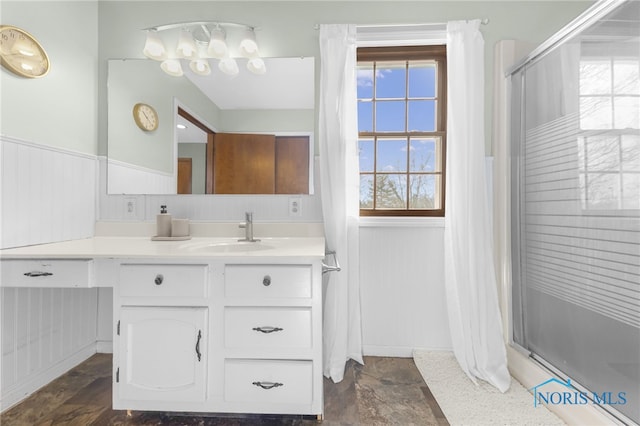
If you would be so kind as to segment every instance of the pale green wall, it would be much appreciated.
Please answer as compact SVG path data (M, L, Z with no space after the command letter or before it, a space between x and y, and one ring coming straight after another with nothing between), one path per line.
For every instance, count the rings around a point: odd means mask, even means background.
M500 39L515 39L531 43L532 47L537 45L553 34L590 6L593 1L412 1L285 1L281 2L261 1L217 1L197 2L146 1L142 2L100 2L100 58L142 57L145 34L141 29L161 24L185 21L200 20L238 21L259 27L257 37L263 56L278 57L311 56L316 57L316 82L319 81L319 58L318 35L315 25L325 23L384 24L435 22L446 22L451 20L486 18L491 21L481 28L485 39L486 121L485 135L488 152L490 148L492 106L493 46ZM107 141L101 132L101 151ZM101 119L106 108L101 104Z
M51 64L51 71L45 76L38 79L21 78L4 69L0 69L0 134L26 141L58 147L89 154L97 154L98 126L98 50L98 5L94 2L52 2L2 1L0 3L0 24L18 26L35 36L47 51Z
M140 58L145 36L141 29L159 24L203 19L245 22L260 28L257 35L263 55L277 57L312 56L316 58L316 83L319 79L318 31L313 26L323 23L385 24L394 23L443 22L460 19L488 18L490 23L482 27L486 45L486 144L490 146L493 64L493 47L496 41L503 39L516 39L538 45L590 6L593 1L497 1L493 2L471 1L356 1L350 2L328 1L277 2L263 1L158 1L127 2L123 1L42 2L2 0L0 11L2 23L22 26L41 40L50 55L53 66L50 75L38 80L20 79L4 70L0 70L1 112L0 132L5 135L89 153L105 154L107 137L107 59L126 58Z

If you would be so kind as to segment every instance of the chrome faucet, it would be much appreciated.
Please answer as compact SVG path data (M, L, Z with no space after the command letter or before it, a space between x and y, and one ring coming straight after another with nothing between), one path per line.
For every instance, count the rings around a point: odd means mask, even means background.
M253 238L253 212L245 212L245 222L240 224L239 223L239 227L245 229L245 239L240 239L237 241L246 242L256 242L261 240Z

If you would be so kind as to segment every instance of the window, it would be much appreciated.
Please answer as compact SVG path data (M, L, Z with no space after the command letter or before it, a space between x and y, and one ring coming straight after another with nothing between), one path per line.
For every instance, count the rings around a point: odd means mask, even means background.
M446 45L431 46L357 48L358 86L357 90L360 172L360 216L444 216L444 202L446 135Z
M593 56L581 59L579 73L580 125L581 135L578 139L578 157L582 207L585 210L640 210L640 132L640 62L629 54L616 57Z

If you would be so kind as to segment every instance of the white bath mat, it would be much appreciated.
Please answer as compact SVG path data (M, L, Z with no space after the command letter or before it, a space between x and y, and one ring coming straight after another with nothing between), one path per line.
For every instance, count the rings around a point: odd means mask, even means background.
M564 425L564 422L542 405L534 408L533 397L519 382L512 378L511 388L504 394L488 383L481 381L476 385L467 377L458 364L452 352L414 351L414 360L426 383L447 419L452 426L466 425L492 425L528 426L541 425Z

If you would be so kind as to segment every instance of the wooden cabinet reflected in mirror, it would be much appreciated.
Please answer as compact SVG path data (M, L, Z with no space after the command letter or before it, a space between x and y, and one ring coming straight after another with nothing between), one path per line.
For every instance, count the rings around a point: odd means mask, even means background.
M177 194L203 193L208 194L309 194L309 165L310 145L308 136L284 136L260 134L232 133L216 133L209 129L184 110L179 107L178 114L206 132L207 136L206 152L198 151L190 157L181 157L180 149L178 161ZM204 173L198 173L194 162L203 163Z

